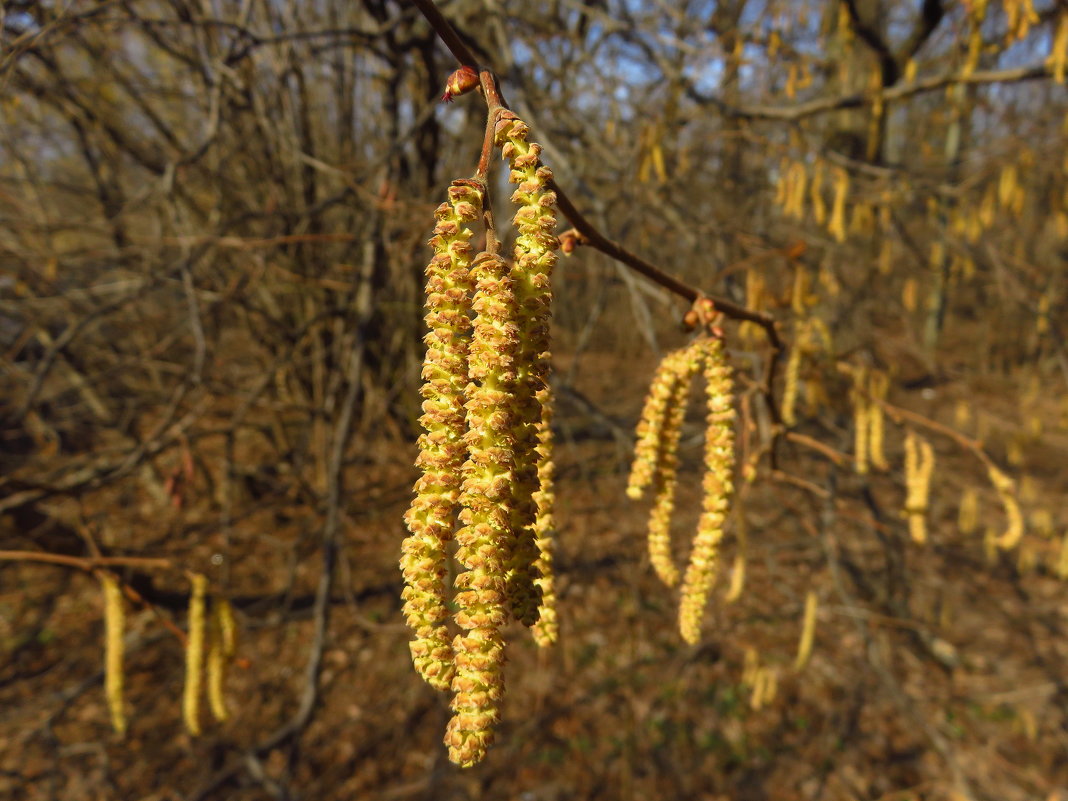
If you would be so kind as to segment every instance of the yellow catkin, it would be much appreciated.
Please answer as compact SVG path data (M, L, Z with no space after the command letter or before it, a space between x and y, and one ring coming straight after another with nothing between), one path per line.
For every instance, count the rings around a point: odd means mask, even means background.
M885 453L885 417L883 408L880 402L886 398L889 385L889 377L884 371L872 370L869 377L869 392L871 400L868 408L869 448L869 459L874 468L881 471L886 471L891 469Z
M761 311L765 309L766 285L762 274L753 268L746 271L746 306L753 311ZM738 336L744 343L752 343L759 330L759 326L751 321L742 321L738 327Z
M736 515L735 535L737 546L737 552L733 563L729 588L724 600L728 603L734 603L741 598L745 587L748 543L747 528L744 515L740 510Z
M1008 550L1019 544L1024 532L1024 520L1016 496L1015 482L1007 475L991 464L988 468L988 476L995 488L1002 503L1006 517L1006 529L996 540L997 546L1003 550Z
M824 170L822 161L817 163L815 167L810 185L810 200L812 208L813 219L817 225L823 225L827 217L827 208L823 196L823 186Z
M553 450L551 389L547 386L541 391L540 398L542 417L538 430L538 473L539 489L535 496L538 511L535 523L536 544L538 549L537 574L535 581L541 591L538 619L532 630L535 641L541 647L546 647L557 641L558 629L552 562L555 531L554 506L555 498L553 480L554 475Z
M974 533L977 529L979 524L978 507L978 492L974 486L969 486L964 491L960 504L958 515L958 528L961 533L966 535Z
M652 481L656 472L662 440L661 434L675 389L679 379L678 365L684 351L680 349L668 354L657 367L644 403L637 427L635 453L629 477L626 493L631 499L639 500Z
M853 372L854 386L851 394L853 407L854 429L854 464L856 472L861 475L868 474L869 462L870 404L866 394L867 368L856 368Z
M660 434L660 439L653 479L654 501L648 523L648 547L651 563L658 577L669 587L678 583L679 575L672 554L670 531L671 519L673 514L678 465L677 450L692 377L698 367L700 344L695 342L691 347L674 352L671 356L670 368L675 374L674 386L669 400Z
M733 383L723 341L718 338L702 339L707 399L704 492L703 509L693 543L689 562L683 581L679 613L679 626L682 638L693 645L698 641L707 598L716 574L719 548L733 487L734 433Z
M837 242L843 242L846 238L845 208L849 187L849 175L843 168L835 168L833 180L833 196L832 209L828 223L828 232L834 237Z
M790 191L784 211L787 216L791 216L799 220L803 218L806 192L808 177L804 163L796 162L790 166Z
M192 574L191 579L192 588L188 613L188 636L186 646L185 671L185 681L182 706L185 725L190 734L196 736L201 734L199 711L203 682L204 655L207 625L206 602L207 578L200 574Z
M797 320L795 324L795 333L794 342L786 365L781 413L782 420L785 425L792 427L797 424L796 409L803 352L803 340L807 333L806 321Z
M448 621L448 547L452 537L461 483L461 468L466 458L464 401L468 377L468 354L471 324L469 317L473 288L469 270L473 254L471 223L478 219L482 208L481 192L466 182L456 180L448 190L448 201L436 209L437 225L429 243L435 252L426 270L426 351L422 371L423 414L419 421L425 432L419 437L417 465L422 472L415 485L415 497L404 519L410 535L403 540L400 564L405 583L403 594L405 619L415 638L408 644L416 671L432 686L443 691L449 689L454 669Z
M118 581L112 574L101 572L99 578L103 591L105 615L105 693L113 728L120 735L124 734L127 728L127 722L124 709L124 655L125 613L121 587Z
M477 314L469 355L470 384L466 409L468 459L463 468L460 521L463 525L456 533L456 561L463 569L455 578L455 622L462 631L453 640L454 665L452 711L445 738L451 761L464 767L480 762L492 740L503 691L504 643L501 630L506 618L506 572L513 535L516 412L513 392L519 337L508 265L499 256L483 253L475 259L470 270L478 288L473 306Z
M805 667L810 659L814 644L816 619L818 608L818 598L816 592L810 590L806 597L801 633L794 668L799 671Z
M236 649L236 625L231 604L226 599L218 598L213 600L211 613L212 617L209 633L209 644L207 660L207 676L209 705L214 718L219 721L225 721L230 717L225 698L225 682L228 668Z
M934 450L928 441L909 430L906 435L905 446L905 465L906 499L904 511L908 521L910 535L913 541L920 544L925 543L927 539L926 518L930 484L934 466Z
M760 666L754 670L752 678L752 687L750 699L750 706L753 711L757 711L763 708L768 677L768 672L767 668Z
M551 190L552 172L540 162L541 146L528 140L529 128L511 112L504 112L495 126L494 137L510 167L509 181L517 186L510 199L518 208L513 218L517 231L511 275L516 301L516 320L520 338L516 364L515 419L513 430L515 460L512 526L514 541L507 565L506 591L510 610L515 619L529 627L537 621L541 590L535 579L538 551L535 525L537 510L534 498L539 489L538 466L538 428L542 419L539 395L547 385L550 371L551 276L556 262L556 194Z

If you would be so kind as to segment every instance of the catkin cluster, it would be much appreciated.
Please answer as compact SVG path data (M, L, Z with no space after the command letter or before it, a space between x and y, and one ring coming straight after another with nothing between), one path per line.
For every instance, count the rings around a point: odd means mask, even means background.
M550 282L557 244L551 173L540 163L540 146L528 141L528 126L509 112L502 112L494 128L495 141L509 162L517 233L513 259L510 263L493 252L474 253L472 224L481 216L484 188L472 181L454 181L447 202L437 209L438 224L429 245L436 251L427 269L427 350L423 371L423 411L415 498L405 518L410 535L403 541L401 567L405 579L404 612L415 637L410 645L415 667L432 686L453 691L452 714L444 737L452 762L465 767L480 762L491 742L503 692L504 625L510 617L532 628L538 645L552 644L557 635L552 575L553 497L549 330L551 298ZM450 590L448 575L457 571Z
M707 400L704 491L703 509L692 545L689 563L682 579L679 626L683 638L691 643L697 642L708 595L717 572L719 547L733 489L734 431L733 384L722 337L704 337L666 356L656 370L637 430L637 445L627 490L628 496L637 499L650 484L654 489L654 504L649 523L649 545L650 559L659 577L670 586L679 582L679 573L673 561L669 529L673 510L677 468L677 447L692 377L699 371L704 373Z
M185 647L185 679L182 702L183 719L190 734L196 736L202 733L199 711L206 676L208 700L214 718L221 722L229 717L224 691L226 672L236 653L236 623L231 605L226 599L215 598L209 603L207 578L200 574L190 574L191 590L189 607L188 630ZM124 701L124 641L126 619L122 585L112 573L101 572L99 576L104 600L105 638L105 692L113 728L120 735L125 733L127 726Z

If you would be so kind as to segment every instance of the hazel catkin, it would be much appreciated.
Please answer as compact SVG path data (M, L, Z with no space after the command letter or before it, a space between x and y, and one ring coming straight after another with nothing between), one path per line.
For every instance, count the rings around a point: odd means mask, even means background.
M124 660L125 612L120 583L111 573L101 572L99 578L103 590L105 614L105 693L113 728L120 735L125 733L127 726L124 708L123 690L124 686Z
M670 532L671 517L674 512L678 465L677 451L692 378L699 366L700 342L695 342L691 346L671 353L665 359L674 375L674 382L661 430L653 477L654 500L648 523L648 546L650 561L658 577L668 586L673 586L679 582L679 572L675 566L672 554Z
M417 465L422 472L415 486L415 497L404 519L410 534L403 540L400 564L405 583L403 594L405 618L414 635L410 648L415 668L430 685L446 691L450 686L454 668L447 619L448 544L452 537L461 481L461 469L466 458L464 394L468 381L468 356L472 284L469 272L473 250L469 241L473 234L470 224L481 215L482 193L469 182L455 180L448 191L448 201L436 209L437 226L429 243L435 252L426 270L426 323L430 330L425 339L427 348L422 370L423 414L419 421L425 432L419 437Z
M512 616L529 627L537 621L542 587L536 578L539 555L538 534L535 529L538 512L535 496L539 491L539 429L542 419L542 399L547 400L552 396L540 394L547 388L550 369L551 278L559 242L556 236L555 193L551 190L552 173L540 160L541 146L529 141L529 127L511 111L501 113L494 129L494 137L510 167L509 181L518 185L510 198L518 207L513 219L517 232L512 270L520 343L516 370L514 439L516 502L512 511L514 546L508 562L506 591Z
M703 512L700 518L682 588L679 615L680 632L686 641L693 644L698 641L707 598L717 571L718 553L730 500L733 491L734 433L733 383L722 338L702 339L703 372L706 380L707 416Z
M500 631L506 617L506 569L514 541L513 514L516 501L514 437L516 399L514 393L520 333L514 319L514 298L508 265L498 256L482 252L470 267L477 289L473 305L476 315L469 357L470 384L467 389L465 444L469 456L463 467L461 527L456 533L456 561L465 569L455 577L455 621L461 631L452 642L454 664L452 712L445 737L451 761L464 767L480 762L492 740L503 691L504 642Z
M190 579L192 587L189 604L185 667L185 679L182 708L184 722L189 733L195 736L201 735L199 710L203 684L203 670L206 633L206 601L207 579L203 574L192 574Z

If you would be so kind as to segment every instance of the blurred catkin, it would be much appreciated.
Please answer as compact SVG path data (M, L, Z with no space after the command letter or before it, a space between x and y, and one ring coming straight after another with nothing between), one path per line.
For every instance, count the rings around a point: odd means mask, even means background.
M911 540L922 545L927 539L926 516L928 508L929 490L935 462L934 453L930 442L916 434L911 429L906 433L905 448L905 470L906 498L904 511L907 518Z
M883 408L880 402L885 399L889 386L889 377L885 372L874 370L869 373L869 390L870 402L868 407L869 451L870 464L876 469L882 471L888 471L890 466L885 454L885 417Z
M204 654L206 635L206 602L207 578L201 574L192 574L191 579L192 588L188 613L188 636L186 645L185 680L182 705L184 722L189 733L196 736L201 734L199 712L200 700L202 695Z
M636 432L637 441L626 493L632 499L639 500L655 475L662 445L662 433L670 406L681 374L678 368L684 351L678 350L667 355L657 367L644 403Z
M855 368L853 372L854 385L851 394L854 416L854 461L856 472L861 475L868 474L869 467L870 403L866 393L868 376L867 368Z
M801 633L795 663L795 670L801 671L807 664L811 656L814 643L816 618L818 606L818 598L815 590L810 590L806 597Z
M229 714L225 698L225 682L227 670L236 650L236 626L231 605L227 599L215 598L212 604L207 663L208 694L209 704L214 718L219 721L228 720Z
M1018 545L1024 534L1024 521L1016 495L1016 484L1011 478L996 467L990 463L988 467L988 475L998 494L1003 506L1006 517L1006 529L997 539L997 546L1005 551Z
M698 641L707 598L716 574L719 548L733 487L734 435L733 383L722 338L701 339L707 398L704 493L703 509L683 582L679 614L680 633L692 645Z
M688 347L668 354L665 359L674 381L661 428L653 476L654 503L650 513L648 529L648 546L651 564L660 579L668 586L673 586L679 582L679 574L672 556L670 526L675 504L678 464L677 451L692 378L699 367L700 343L696 341Z
M405 619L416 637L409 645L415 667L429 684L444 691L450 687L454 668L447 619L448 544L451 540L461 482L461 469L466 458L464 394L468 379L468 350L472 285L469 270L473 253L470 224L480 217L482 194L468 182L454 181L448 192L448 201L436 209L437 226L429 243L435 252L426 270L426 353L422 370L423 413L420 422L425 432L419 438L417 464L422 473L415 486L415 498L404 520L411 535L403 540L401 566L405 582L403 594Z
M468 460L463 466L460 521L463 526L456 532L456 561L465 569L455 577L455 620L461 631L453 640L454 667L452 713L445 735L451 761L465 768L482 760L492 739L503 691L504 644L500 630L506 619L506 568L514 536L513 525L516 494L513 478L515 469L516 383L517 356L520 348L513 284L508 265L498 256L482 252L470 267L476 288L473 306L476 316L470 350L466 413Z
M124 651L125 617L121 586L116 578L110 573L100 572L99 577L104 597L105 619L105 693L113 727L116 732L121 735L125 733L127 726L124 708L123 692L124 688Z
M550 386L546 385L538 395L541 406L541 419L538 429L538 475L539 489L534 498L537 505L537 515L534 527L538 552L538 558L536 563L537 577L535 581L541 591L538 619L533 628L533 636L538 646L547 647L556 641L558 633L553 567L553 543L555 535L554 503L555 499L553 451L554 441L551 427L553 406Z

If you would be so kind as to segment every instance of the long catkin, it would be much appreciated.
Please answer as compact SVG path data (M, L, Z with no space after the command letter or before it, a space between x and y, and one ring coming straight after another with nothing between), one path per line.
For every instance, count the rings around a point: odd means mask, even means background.
M699 366L699 342L665 357L673 374L674 385L665 411L653 475L654 502L649 516L648 533L648 547L651 564L659 578L668 586L673 586L679 582L679 571L675 566L671 547L670 526L675 504L678 464L677 451L692 378Z
M468 357L472 284L469 272L473 253L471 225L482 211L482 194L466 182L457 181L449 188L448 201L436 209L437 226L429 243L435 252L426 270L426 351L422 372L422 428L417 465L422 472L415 486L415 497L404 519L410 533L402 543L401 569L404 577L404 615L414 637L409 646L415 668L436 689L449 690L454 672L451 638L448 628L448 546L452 538L461 486L461 470L467 455L465 441L465 391L468 381Z
M455 620L462 632L453 639L454 675L452 681L452 715L445 734L450 760L464 768L480 762L493 738L493 727L499 719L499 706L503 693L504 641L500 630L506 619L506 571L513 538L514 481L515 374L519 332L514 320L514 304L508 265L498 256L482 253L471 264L477 287L474 308L477 313L469 360L470 380L466 410L468 459L463 468L461 527L456 534L456 560L463 569L455 578Z
M538 619L542 590L537 569L539 559L536 494L541 491L539 479L539 428L542 422L542 405L552 397L545 393L550 371L551 278L557 257L555 194L550 188L552 173L540 160L541 146L529 140L529 127L510 112L504 112L495 127L494 137L510 167L509 181L517 186L510 199L518 207L513 218L517 231L511 275L515 296L516 320L520 338L516 367L514 442L515 462L515 501L512 508L513 549L508 557L506 591L510 610L515 619L531 627Z
M189 733L196 736L202 732L199 715L199 709L203 685L203 670L207 623L206 616L206 600L207 578L200 574L193 574L191 578L192 590L190 598L188 617L188 637L186 647L185 672L185 681L182 706L184 722Z
M719 548L733 487L734 433L733 383L722 339L710 338L703 341L707 402L707 417L703 513L700 518L682 588L679 615L680 632L686 641L693 644L698 641L707 598L716 574Z
M101 572L99 578L103 590L105 614L105 692L113 728L120 735L124 734L127 728L127 722L124 709L124 654L125 612L120 583L111 573Z

